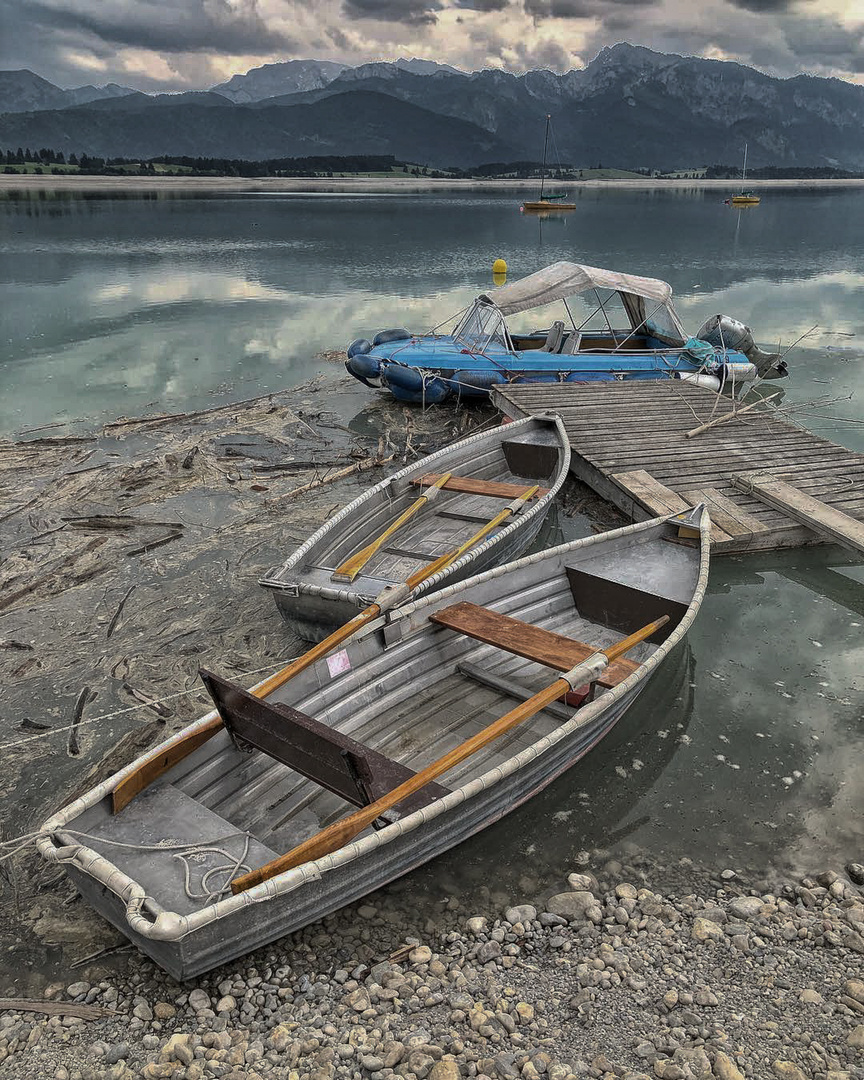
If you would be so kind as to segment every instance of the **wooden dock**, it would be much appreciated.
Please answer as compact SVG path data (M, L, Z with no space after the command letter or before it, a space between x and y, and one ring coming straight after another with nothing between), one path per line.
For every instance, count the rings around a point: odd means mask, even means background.
M864 552L864 457L760 408L687 438L686 433L732 410L732 401L713 392L676 379L652 382L613 382L589 384L512 384L493 390L493 401L507 416L516 417L556 411L565 423L572 449L571 472L633 519L639 520L706 502L712 519L712 546L718 554L784 548L835 541Z

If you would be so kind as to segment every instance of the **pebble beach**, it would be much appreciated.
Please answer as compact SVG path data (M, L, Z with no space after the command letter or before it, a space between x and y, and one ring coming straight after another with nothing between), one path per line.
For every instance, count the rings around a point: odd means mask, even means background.
M569 1080L583 1076L608 1080L735 1080L776 1077L786 1080L854 1080L864 1077L864 866L854 863L760 894L728 869L704 879L698 891L665 896L646 884L644 871L609 861L595 872L586 866L569 875L567 888L538 905L515 902L497 913L465 912L453 898L444 918L418 936L409 906L369 899L191 984L178 984L134 952L122 975L45 985L41 1006L51 1017L7 1003L0 1020L0 1075L61 1080L271 1080L416 1080ZM88 1016L62 1015L64 1003Z

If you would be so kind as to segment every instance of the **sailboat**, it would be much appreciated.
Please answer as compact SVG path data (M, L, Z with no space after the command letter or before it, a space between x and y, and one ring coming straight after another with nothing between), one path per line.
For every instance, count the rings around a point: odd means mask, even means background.
M545 179L548 147L551 124L551 116L547 114L546 121L540 191L538 201L527 201L522 204L521 210L532 212L572 210L576 209L576 203L561 201L566 199L566 192L551 194L545 192Z
M727 202L733 205L757 205L760 201L760 196L753 191L744 188L744 184L746 177L747 145L745 142L742 176L742 187L740 191L732 196Z

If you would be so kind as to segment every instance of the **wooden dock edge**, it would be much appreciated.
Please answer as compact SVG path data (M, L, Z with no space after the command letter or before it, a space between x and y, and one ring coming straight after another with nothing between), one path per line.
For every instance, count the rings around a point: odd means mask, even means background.
M684 512L700 502L707 502L700 492L692 501L683 493L678 493L659 482L645 470L632 470L627 472L611 474L611 479L617 484L653 516ZM714 519L710 504L708 510L711 521L711 538L712 550L733 541L733 536L728 532ZM678 533L683 537L689 535L685 533Z
M852 517L769 473L754 472L732 475L731 480L735 487L745 493L754 495L770 506L781 511L819 535L853 550L864 554L864 523Z
M695 486L675 492L668 488L664 490L686 501L688 506L705 501L712 520L712 553L716 555L771 551L831 542L833 538L788 515L788 524L767 527L713 486ZM571 437L571 474L634 521L641 521L670 511L657 504L649 505L616 478L627 472L613 474L604 471L581 454L577 440ZM515 420L532 415L535 410L523 408L493 387L491 400L503 415ZM544 411L556 411L553 403L543 405ZM626 439L626 429L621 436ZM741 531L746 526L750 531Z

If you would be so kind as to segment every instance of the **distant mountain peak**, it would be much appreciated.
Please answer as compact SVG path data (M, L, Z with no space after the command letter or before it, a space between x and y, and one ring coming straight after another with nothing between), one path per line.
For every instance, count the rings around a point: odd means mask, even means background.
M128 88L110 84L102 87L86 86L64 90L26 68L12 71L0 71L0 112L31 112L60 109L87 103L92 101L126 95L133 92Z
M450 65L415 57L410 58L400 57L392 62L393 66L409 71L415 74L427 75L442 71L454 74L464 75L466 72Z
M656 52L644 46L634 45L627 42L619 42L609 46L604 46L593 60L586 67L590 69L593 65L626 64L638 64L642 66L665 67L687 58L677 54Z
M295 59L272 63L251 69L244 74L236 74L224 83L212 87L211 91L238 103L248 103L288 94L316 90L326 86L347 69L348 65L336 61Z

